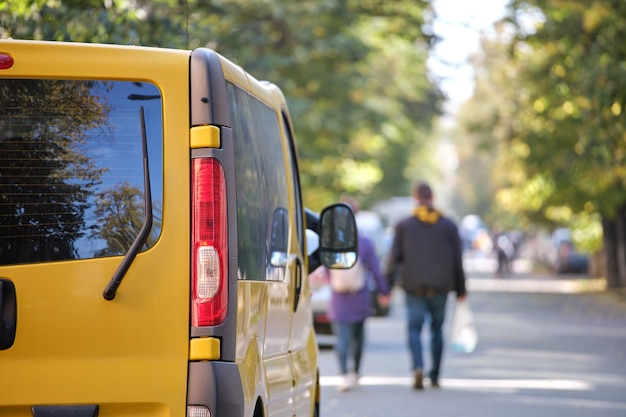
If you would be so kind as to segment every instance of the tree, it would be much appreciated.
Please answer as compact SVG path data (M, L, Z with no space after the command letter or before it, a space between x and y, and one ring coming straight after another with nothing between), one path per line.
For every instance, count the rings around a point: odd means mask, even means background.
M173 0L143 0L131 1L109 0L6 0L0 3L0 38L32 39L53 41L92 42L182 48L186 48L186 8L184 2Z
M406 193L407 178L405 168L412 153L419 151L433 118L438 113L442 95L428 80L425 66L429 38L421 33L427 2L377 0L364 3L356 0L344 2L251 2L247 0L225 0L209 3L202 1L190 4L190 45L209 44L247 69L257 78L270 80L281 86L289 102L298 142L306 206L317 209L334 200L343 192L358 193L365 204L379 198Z
M512 48L514 62L518 70L516 77L517 92L512 98L514 109L507 141L511 150L518 150L512 156L523 174L517 183L501 194L509 201L525 201L525 207L517 206L518 210L542 215L551 221L574 226L593 223L594 216L601 216L607 264L607 279L611 287L626 287L626 234L625 223L626 201L625 185L626 129L622 115L626 99L626 28L626 4L620 1L602 0L593 2L552 0L518 0L513 2L512 20L517 26L517 39ZM533 25L529 28L529 16Z
M284 90L292 112L300 156L305 203L315 210L334 200L344 191L361 193L364 202L399 194L405 195L410 178L406 168L412 156L420 152L426 140L434 116L438 114L442 95L428 79L425 66L430 38L422 33L428 2L409 0L393 1L267 2L240 0L207 1L141 0L134 2L88 0L7 0L0 8L0 36L7 37L113 43L182 48L209 46L243 66L256 77L274 82Z

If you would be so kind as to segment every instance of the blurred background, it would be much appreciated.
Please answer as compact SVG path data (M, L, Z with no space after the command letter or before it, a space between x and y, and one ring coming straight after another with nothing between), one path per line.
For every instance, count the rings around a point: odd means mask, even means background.
M626 2L603 0L488 0L395 0L318 0L312 1L210 0L5 0L0 3L0 37L127 44L177 48L210 47L243 66L256 77L277 83L286 95L294 121L306 207L317 210L348 192L360 200L363 210L377 217L380 228L374 232L382 259L394 223L411 210L410 187L418 178L432 183L437 206L459 223L465 247L472 258L493 255L499 236L506 235L518 257L522 252L532 268L560 272L571 271L606 278L609 288L626 288L626 163L626 127L623 114L626 94Z

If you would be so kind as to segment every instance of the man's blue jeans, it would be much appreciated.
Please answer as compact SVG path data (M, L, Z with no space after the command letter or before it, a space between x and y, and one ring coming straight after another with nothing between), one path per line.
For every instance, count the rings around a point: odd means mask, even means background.
M443 333L442 328L445 316L446 304L448 296L447 293L437 293L427 296L418 296L405 292L405 300L408 318L408 339L412 360L413 370L418 369L423 369L424 365L422 354L421 332L423 324L428 316L430 319L430 333L431 339L430 344L432 359L432 367L429 373L430 380L437 382L439 377L443 348Z
M352 352L352 357L353 361L352 366L354 372L358 375L364 343L364 321L354 323L347 323L337 322L333 323L333 330L337 338L337 344L335 347L338 355L340 370L342 375L348 374L348 361L349 353Z

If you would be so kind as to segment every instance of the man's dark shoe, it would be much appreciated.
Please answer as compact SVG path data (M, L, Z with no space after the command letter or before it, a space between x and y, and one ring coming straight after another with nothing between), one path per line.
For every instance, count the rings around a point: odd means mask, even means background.
M423 371L420 369L416 369L414 372L414 378L413 389L418 390L423 390Z
M440 386L437 380L431 380L431 385L430 383L431 388L440 388Z

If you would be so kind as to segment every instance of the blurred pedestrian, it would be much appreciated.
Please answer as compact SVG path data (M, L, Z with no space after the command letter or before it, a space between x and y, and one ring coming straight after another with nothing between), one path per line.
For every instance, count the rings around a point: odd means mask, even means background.
M341 374L341 380L338 386L338 391L346 391L358 385L359 374L365 339L365 321L373 312L367 273L375 280L379 303L383 306L387 306L389 302L389 288L382 274L378 259L375 252L374 246L370 239L359 234L358 243L358 257L357 264L348 270L330 270L329 274L332 293L329 305L328 316L332 323L333 331L337 338L336 350ZM342 201L349 205L356 215L358 204L356 200L345 196Z
M408 342L412 360L413 388L417 390L423 389L424 367L421 338L422 327L426 319L430 318L430 346L432 359L431 368L428 373L431 387L438 388L444 342L442 328L444 322L447 298L450 291L455 291L459 301L466 297L465 278L462 261L462 248L457 225L433 207L433 193L430 186L424 182L417 182L412 193L417 204L412 215L400 221L395 228L395 234L385 273L388 281L397 280L404 291L408 323Z
M512 271L512 264L515 252L515 247L513 242L505 231L500 232L496 231L494 234L494 239L497 261L497 266L496 275L501 278L507 277Z

